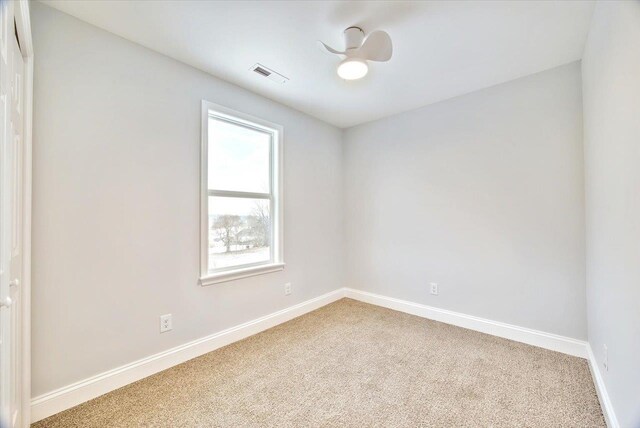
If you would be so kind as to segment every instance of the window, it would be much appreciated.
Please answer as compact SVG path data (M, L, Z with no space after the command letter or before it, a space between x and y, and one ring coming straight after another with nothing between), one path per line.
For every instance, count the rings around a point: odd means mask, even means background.
M201 285L208 285L283 269L282 190L282 127L208 102L203 101L202 109L201 236Z

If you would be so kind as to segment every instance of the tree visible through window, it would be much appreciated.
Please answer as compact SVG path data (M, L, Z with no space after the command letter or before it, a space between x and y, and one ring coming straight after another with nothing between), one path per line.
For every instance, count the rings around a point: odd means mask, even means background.
M266 265L281 264L282 244L280 240L281 231L280 182L281 172L279 155L280 151L281 128L276 125L270 126L263 121L248 120L239 113L229 114L227 109L214 109L205 104L206 116L203 128L206 132L206 147L203 143L204 170L202 175L206 177L206 194L203 202L206 206L206 235L204 241L203 276Z

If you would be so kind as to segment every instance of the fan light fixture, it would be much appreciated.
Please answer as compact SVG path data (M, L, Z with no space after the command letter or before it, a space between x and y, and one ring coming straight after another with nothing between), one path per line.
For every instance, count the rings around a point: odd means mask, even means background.
M366 61L356 58L345 58L339 65L337 69L337 73L342 79L349 80L354 80L359 79L365 76L368 72L368 66Z
M335 49L318 40L319 47L324 51L344 58L339 64L337 68L337 73L340 78L347 80L355 80L364 77L368 72L368 61L387 62L392 56L393 49L390 36L385 31L374 31L365 38L365 33L360 27L350 27L343 31L345 50L341 51Z

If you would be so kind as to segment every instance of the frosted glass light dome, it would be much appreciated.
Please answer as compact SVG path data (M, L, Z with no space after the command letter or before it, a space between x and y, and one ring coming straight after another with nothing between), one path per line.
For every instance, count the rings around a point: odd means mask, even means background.
M338 67L337 70L338 75L343 79L348 80L354 80L359 79L365 76L368 72L368 66L366 61L356 58L347 58L341 62Z

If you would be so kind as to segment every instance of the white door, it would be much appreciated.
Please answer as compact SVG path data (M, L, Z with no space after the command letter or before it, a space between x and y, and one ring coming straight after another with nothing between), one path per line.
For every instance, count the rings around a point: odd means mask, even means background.
M23 168L24 100L24 63L16 35L14 20L14 8L16 4L12 1L0 0L0 145L0 320L0 427L19 427L27 421L21 421L21 337L21 315L22 246Z

